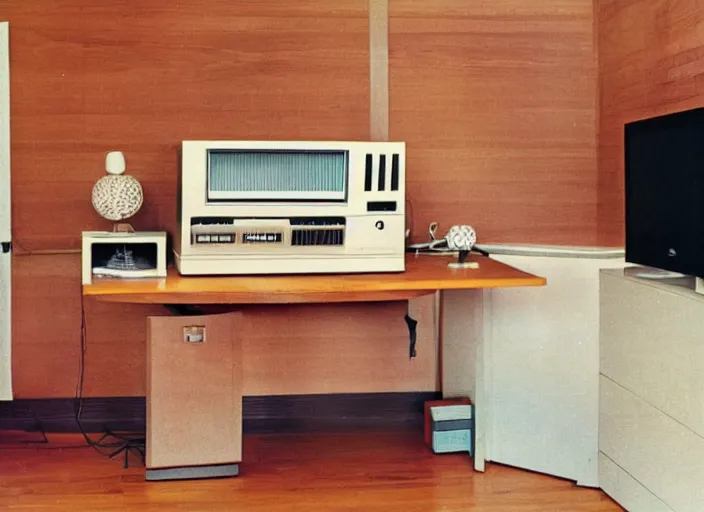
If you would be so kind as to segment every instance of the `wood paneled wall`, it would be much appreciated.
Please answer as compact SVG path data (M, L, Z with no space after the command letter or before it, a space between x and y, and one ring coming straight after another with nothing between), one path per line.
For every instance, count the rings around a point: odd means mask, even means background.
M93 212L90 202L91 187L103 174L105 151L124 150L128 171L143 183L146 205L132 221L135 228L173 230L176 223L175 194L180 140L197 138L366 139L370 138L370 89L369 12L367 0L318 0L235 3L224 0L164 0L93 2L86 0L0 0L0 17L11 22L12 149L14 265L14 383L17 397L64 397L73 395L79 350L79 264L77 255L38 255L40 251L77 249L81 231L111 227ZM441 233L454 223L472 222L481 240L544 243L593 243L596 239L595 70L591 0L499 0L491 2L389 0L389 138L408 142L408 187L415 239L424 239L429 221L439 221ZM253 383L247 394L374 391L435 391L438 374L433 356L408 362L403 304L371 305L252 309L266 327L250 342L244 375ZM87 396L139 395L144 392L144 317L162 310L140 306L88 305ZM321 315L321 322L310 322L313 311Z
M407 307L402 303L357 304L353 307L342 304L321 307L317 305L299 305L244 308L249 318L243 336L243 382L245 396L294 394L414 391L435 391L437 387L437 348L434 343L433 296L420 299L414 317L419 320L417 356L412 362L408 357L408 333L404 319ZM78 255L43 256L15 256L13 292L14 310L13 329L14 333L13 364L15 393L18 398L45 397L70 397L74 396L79 367L81 311L80 264ZM162 306L109 304L87 299L84 303L86 318L86 369L84 389L85 396L144 396L145 389L146 315L170 315Z
M704 4L698 0L599 0L598 5L598 43L600 90L598 165L598 229L601 243L607 245L620 245L624 243L624 163L623 126L627 122L686 109L704 106Z
M569 244L594 244L596 240L596 69L592 2L588 0L507 0L485 1L449 0L392 0L390 4L390 94L391 100L390 137L408 142L408 193L413 206L415 231L422 236L431 221L439 221L442 231L455 223L469 223L476 227L480 241Z
M20 2L3 1L0 11L11 22L12 169L14 238L20 249L78 248L81 230L110 228L110 224L95 214L90 203L91 188L104 172L104 155L107 150L124 150L128 173L135 175L145 188L145 205L132 222L136 229L175 229L179 142L186 139L362 139L368 137L369 83L368 20L366 0L337 1L329 0L238 2L219 0L173 2L166 0L92 2L88 0L31 0Z

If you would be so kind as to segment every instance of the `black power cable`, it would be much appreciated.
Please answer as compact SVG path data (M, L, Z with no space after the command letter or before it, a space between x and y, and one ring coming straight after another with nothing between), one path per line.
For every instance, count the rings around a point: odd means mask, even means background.
M106 430L100 439L96 441L90 438L81 421L81 416L83 412L83 391L85 375L85 363L87 350L86 319L84 300L81 284L80 305L81 314L80 333L80 346L79 369L74 399L74 419L79 430L87 444L94 449L101 455L112 458L121 453L125 454L124 467L128 466L128 455L130 451L136 451L144 462L144 436L140 434L122 434ZM115 440L108 441L109 437Z

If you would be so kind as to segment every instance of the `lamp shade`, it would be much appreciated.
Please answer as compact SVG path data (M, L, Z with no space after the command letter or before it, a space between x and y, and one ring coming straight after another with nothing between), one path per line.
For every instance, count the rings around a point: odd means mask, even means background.
M477 236L475 230L470 225L455 225L450 228L445 237L447 242L448 248L452 250L465 251L470 251L476 242Z
M141 207L143 202L143 191L141 185L137 179L128 175L108 175L101 178L94 186L92 192L92 203L95 210L103 217L112 221L119 221L130 217L137 213Z

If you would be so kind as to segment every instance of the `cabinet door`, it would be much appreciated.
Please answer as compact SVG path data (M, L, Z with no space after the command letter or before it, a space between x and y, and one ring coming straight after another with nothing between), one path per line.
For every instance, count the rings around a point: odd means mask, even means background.
M701 512L704 508L704 438L625 388L602 375L601 380L601 403L599 447L602 453L655 497L676 512ZM630 499L624 499L625 490L622 485L609 479L608 464L600 471L604 479L602 487L624 506L634 512L647 512L658 509L632 508Z
M612 381L631 391L704 438L704 344L702 340L704 329L704 297L686 288L605 273L601 281L601 373Z
M241 461L242 389L241 339L239 333L243 328L243 315L238 312L218 315L155 317L148 317L147 378L147 421L146 460L147 468L153 469L237 463ZM193 332L198 330L205 332L203 341L185 341L185 332Z
M489 387L492 398L492 419L488 431L489 443L487 449L490 460L574 480L585 486L598 486L599 269L607 267L621 268L624 264L621 258L594 258L592 254L583 255L576 251L574 255L567 254L557 257L525 255L492 255L496 259L523 270L547 277L547 286L541 287L496 289L491 291L492 330L487 350L492 364Z

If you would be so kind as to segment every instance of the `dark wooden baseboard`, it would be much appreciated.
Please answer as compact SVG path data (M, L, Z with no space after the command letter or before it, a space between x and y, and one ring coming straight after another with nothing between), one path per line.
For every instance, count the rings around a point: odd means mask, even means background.
M423 428L423 402L440 398L440 393L426 392L408 392L401 393L330 394L310 395L245 397L243 401L243 428L245 433L332 431L347 430L401 428ZM52 399L20 399L9 402L0 402L0 430L16 430L44 432L80 432L75 420L73 399L56 398ZM108 397L104 398L85 398L82 403L81 426L86 432L97 433L107 430L141 432L145 427L145 397Z

